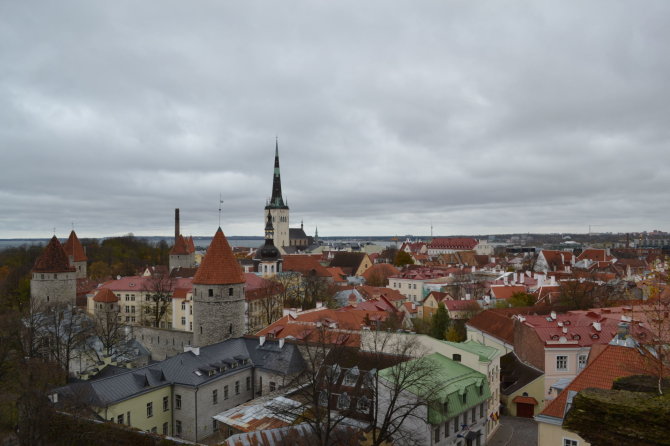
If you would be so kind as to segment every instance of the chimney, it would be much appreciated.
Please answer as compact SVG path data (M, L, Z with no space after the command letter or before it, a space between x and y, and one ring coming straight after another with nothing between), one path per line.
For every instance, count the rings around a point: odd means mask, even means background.
M279 340L279 349L282 349L284 345L285 340L286 339L282 338L280 339Z
M596 331L600 332L602 329L601 323L599 322L593 322L593 327Z
M176 208L175 211L175 235L174 242L176 243L180 233L180 225L179 208Z
M259 339L259 345L262 346L264 345L265 340L265 336L260 336Z
M550 316L553 320L556 320L557 315L555 311L551 311Z

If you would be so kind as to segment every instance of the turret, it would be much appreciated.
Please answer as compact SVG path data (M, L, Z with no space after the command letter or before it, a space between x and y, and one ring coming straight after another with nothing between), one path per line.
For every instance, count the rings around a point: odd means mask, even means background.
M245 280L244 275L220 227L216 233L193 279L193 319L194 345L199 347L223 341L229 338L242 336L246 332L245 321Z
M63 247L55 235L54 235L36 262L32 270L31 285L31 300L34 305L43 306L48 306L62 304L75 305L76 301L76 271L74 267L70 265L70 261Z

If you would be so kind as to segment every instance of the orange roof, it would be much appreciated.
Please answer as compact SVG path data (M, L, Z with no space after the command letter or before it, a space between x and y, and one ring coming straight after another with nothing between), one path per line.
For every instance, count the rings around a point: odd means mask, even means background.
M218 229L212 241L192 282L196 284L216 285L245 283L245 279L242 270L237 261L220 227Z
M494 285L490 287L492 293L496 299L507 299L511 298L513 294L518 293L526 293L526 287L522 285L521 286L517 285L507 286L498 286Z
M67 241L63 246L63 248L68 256L73 256L73 262L87 261L87 257L81 244L73 229Z
M614 379L644 373L647 369L645 360L636 348L613 345L608 345L594 360L590 361L586 368L543 410L541 414L562 419L564 415L566 402L569 391L580 391L587 388L611 389Z
M615 258L608 254L606 249L600 249L588 248L583 251L576 259L578 261L586 259L593 261L599 262L609 262Z
M524 396L518 395L511 401L514 403L523 403L527 404L538 405L538 401L534 398L529 396Z
M299 272L304 275L315 273L319 277L331 277L331 274L319 262L322 256L302 255L287 255L283 257L282 271L290 271Z
M345 272L339 267L329 267L325 269L330 273L335 283L336 282L346 282L346 281L343 277L347 276Z
M196 251L193 239L193 237L191 236L186 239L186 240L188 251L189 253L193 253Z
M192 288L175 288L173 292L172 297L174 299L185 299L188 295L189 292L191 292Z
M118 298L109 288L103 288L98 291L93 300L96 302L107 303L113 303L118 302Z
M33 268L33 272L50 272L54 273L61 272L74 272L75 268L70 266L68 257L60 242L54 235L43 252L37 260Z
M368 281L373 277L377 275L387 278L391 276L399 274L400 272L396 267L390 264L386 263L381 263L373 265L365 271L362 275L365 280Z
M182 235L179 235L176 240L175 243L170 252L170 255L187 255L190 253L188 248L187 243Z

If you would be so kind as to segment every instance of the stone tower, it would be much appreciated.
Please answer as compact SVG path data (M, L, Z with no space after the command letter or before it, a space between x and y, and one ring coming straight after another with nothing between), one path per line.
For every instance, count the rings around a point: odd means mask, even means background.
M274 229L274 245L280 248L285 246L289 246L289 208L285 203L282 196L280 170L278 152L278 141L276 141L273 181L272 195L265 207L264 217L266 221L269 214L272 218L272 222Z
M118 304L119 299L109 288L102 288L97 293L93 299L93 314L104 324L108 325L116 321L120 308Z
M74 267L76 271L76 279L87 279L87 257L83 248L74 230L70 234L67 242L62 246L68 256L70 266Z
M43 252L37 260L32 270L31 287L31 300L34 305L43 306L62 304L76 305L76 271L74 267L70 266L69 258L58 239L54 235Z
M169 270L171 271L179 267L186 268L193 268L195 265L195 252L191 250L189 244L183 236L179 235L176 239L175 243L170 252L169 257Z
M216 233L193 279L193 318L194 346L204 346L222 341L230 338L242 336L246 332L245 321L245 280L244 275L220 227Z
M265 277L270 277L280 272L283 259L280 252L274 244L274 232L271 215L267 215L265 231L265 241L264 245L257 249L253 259L254 267L255 272L260 273Z

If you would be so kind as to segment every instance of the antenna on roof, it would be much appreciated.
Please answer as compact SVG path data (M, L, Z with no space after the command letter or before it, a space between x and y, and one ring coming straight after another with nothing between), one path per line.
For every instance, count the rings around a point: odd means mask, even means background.
M218 208L219 216L219 228L221 225L221 220L222 204L225 202L222 200L222 196L220 192L219 203L219 210Z
M54 237L56 234L56 227L54 227L53 229Z

